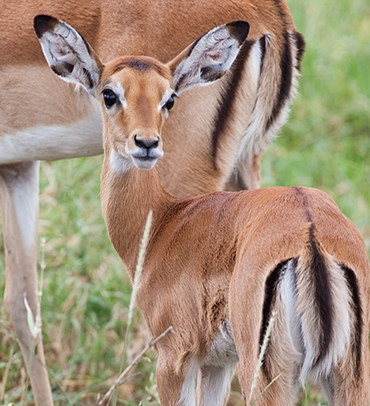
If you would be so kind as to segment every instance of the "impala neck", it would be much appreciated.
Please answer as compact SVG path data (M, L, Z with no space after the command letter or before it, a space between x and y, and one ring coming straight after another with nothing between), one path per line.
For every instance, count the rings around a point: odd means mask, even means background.
M109 236L115 249L127 267L131 280L133 280L138 256L139 248L148 214L151 209L153 212L153 220L151 230L152 236L161 217L175 200L175 198L168 194L161 186L156 168L154 168L149 171L142 171L138 169L130 163L129 168L123 168L119 171L114 165L112 157L106 150L101 177L101 199L103 212L108 231Z

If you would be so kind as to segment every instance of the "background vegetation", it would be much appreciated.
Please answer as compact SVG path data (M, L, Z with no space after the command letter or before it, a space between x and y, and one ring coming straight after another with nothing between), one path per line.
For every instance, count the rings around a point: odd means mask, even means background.
M52 373L51 380L57 405L69 404L56 382L66 390L71 404L93 404L98 393L105 393L118 372L125 333L125 323L131 289L123 266L109 243L101 212L99 198L99 180L102 157L41 164L40 235L45 244L40 241L40 249L45 255L46 267L43 285L42 311L44 340L47 360ZM370 5L367 0L289 0L289 4L298 30L306 36L307 48L303 63L300 94L293 107L291 117L277 141L269 147L263 158L262 173L262 186L281 185L305 185L323 189L335 199L342 210L360 229L370 252ZM5 390L5 397L0 403L20 403L24 387L25 373L19 348L7 323L3 302L0 300L0 377ZM119 397L121 404L136 405L141 401L146 405L157 405L154 376L155 361L140 364L141 375L121 387ZM129 354L136 354L146 342L147 337L140 315L136 313ZM317 390L311 389L306 397L302 393L301 404L316 405L322 400ZM0 298L4 289L4 255L0 251ZM242 405L235 382L229 405ZM28 392L25 404L32 404L32 394Z

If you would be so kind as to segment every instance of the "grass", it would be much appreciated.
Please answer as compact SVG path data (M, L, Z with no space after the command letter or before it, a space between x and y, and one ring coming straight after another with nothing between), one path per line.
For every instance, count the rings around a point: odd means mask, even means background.
M98 393L104 394L113 382L119 371L131 291L128 277L121 262L109 243L100 208L99 185L102 157L41 164L40 238L45 238L45 266L42 305L43 330L47 362L55 378L51 378L56 406L68 404L55 382L60 382L74 406L94 404ZM370 34L370 3L366 0L313 0L309 2L290 0L289 4L298 30L304 34L307 44L300 83L300 95L293 106L291 118L276 141L268 147L262 162L262 186L281 185L305 185L323 189L335 199L341 209L360 229L370 254L370 49L368 41ZM0 339L0 378L6 383L4 403L19 402L26 377L20 352L11 330L7 325L4 306L0 304ZM118 394L118 404L136 405L143 400L143 405L158 405L154 376L155 366L153 353L148 355L149 362L142 363L138 369L141 374L122 386ZM135 311L128 358L129 362L148 341L140 314ZM316 388L311 388L306 396L301 394L300 405L316 405L323 400ZM242 404L235 380L229 405L238 406ZM3 252L0 252L0 297L3 296L5 278L4 273ZM28 404L32 404L32 393L27 393Z

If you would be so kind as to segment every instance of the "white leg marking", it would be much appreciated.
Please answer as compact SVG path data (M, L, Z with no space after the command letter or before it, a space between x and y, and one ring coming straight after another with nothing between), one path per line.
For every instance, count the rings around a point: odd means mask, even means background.
M182 387L181 392L181 396L179 402L179 406L196 406L196 396L195 394L196 382L199 366L195 359L193 359L190 364L190 366Z
M221 324L218 332L212 344L209 352L202 363L202 377L203 399L203 406L222 406L229 391L230 382L239 359L238 358L229 320L225 319Z
M212 366L203 368L203 374L202 378L203 386L203 406L220 406L224 405L225 399L228 394L231 380L234 374L236 364L229 364L223 367L216 367Z

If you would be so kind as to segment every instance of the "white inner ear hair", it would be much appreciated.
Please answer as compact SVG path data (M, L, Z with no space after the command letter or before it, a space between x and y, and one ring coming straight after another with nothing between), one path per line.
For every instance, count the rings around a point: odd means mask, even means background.
M173 83L181 83L181 88L185 88L197 84L197 85L206 84L213 81L218 78L216 71L223 72L227 71L231 66L237 56L240 45L238 41L230 35L229 31L225 27L217 28L211 31L200 39L192 51L189 57L182 61L179 65L174 74ZM209 75L210 77L214 76L214 80L208 80L202 77L202 70L206 69L215 70L215 75Z
M63 76L63 79L68 82L82 84L87 87L90 87L90 83L86 83L86 73L87 71L94 85L99 82L99 69L95 60L90 55L83 39L74 28L65 23L60 23L55 27L54 31L46 31L40 40L44 55L50 67L54 67L59 65L68 64L73 66L73 69L69 76Z

